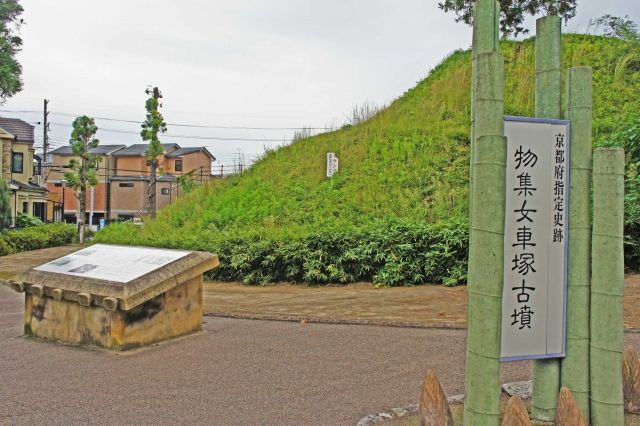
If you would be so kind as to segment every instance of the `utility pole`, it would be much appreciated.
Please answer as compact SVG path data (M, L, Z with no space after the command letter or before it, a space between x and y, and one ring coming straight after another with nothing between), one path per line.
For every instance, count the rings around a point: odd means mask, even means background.
M43 176L46 178L48 175L46 168L48 152L49 150L49 141L48 134L50 122L49 124L48 119L49 114L48 107L49 100L44 98L43 128L43 151L42 168L41 168Z

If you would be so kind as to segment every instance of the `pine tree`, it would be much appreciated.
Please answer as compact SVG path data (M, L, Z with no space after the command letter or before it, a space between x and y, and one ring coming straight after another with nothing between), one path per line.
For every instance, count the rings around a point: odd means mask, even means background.
M156 217L156 177L159 163L157 158L165 151L158 138L158 132L166 132L167 128L163 117L159 110L162 105L158 102L162 96L158 88L154 87L153 89L147 89L146 94L152 95L146 100L145 107L147 112L145 121L142 125L141 135L143 140L149 142L145 155L150 167L150 177L148 191L149 213L152 219Z
M78 225L79 229L79 240L81 244L84 242L84 236L86 209L86 193L88 188L97 184L95 172L97 165L98 157L90 154L90 150L98 146L99 140L94 137L98 129L93 118L86 116L81 116L74 119L72 133L69 141L74 155L80 157L80 159L71 159L68 166L71 171L64 174L69 186L75 189L77 193L79 209Z

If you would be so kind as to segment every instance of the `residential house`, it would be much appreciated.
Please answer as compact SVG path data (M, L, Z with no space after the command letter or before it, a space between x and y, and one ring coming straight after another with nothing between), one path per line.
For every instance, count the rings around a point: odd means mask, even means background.
M179 148L170 152L165 155L165 160L164 164L166 173L178 176L186 174L190 174L195 182L201 184L206 183L211 177L211 164L216 158L204 147L188 147L186 148Z
M135 144L114 153L117 166L117 174L110 179L111 185L111 212L110 219L130 219L144 215L148 213L148 194L150 167L145 155L148 144ZM178 183L178 177L190 172L196 183L204 183L211 178L211 163L216 159L205 147L191 148L182 148L175 144L163 144L164 152L158 156L158 166L156 182L156 206L158 210L173 202L180 194L181 190Z
M96 174L97 184L87 191L87 216L84 222L93 225L98 225L100 219L110 217L111 201L109 179L116 175L116 161L114 157L115 153L125 148L121 143L113 145L100 145L90 150L90 154L97 157L97 163ZM72 159L80 160L79 156L74 155L71 146L63 146L50 152L51 160L47 181L47 187L51 196L55 195L56 199L61 203L65 221L73 223L77 222L78 202L77 192L73 189L66 187L66 181L63 174L68 171L68 166Z
M115 154L117 169L116 175L111 178L110 182L112 197L112 207L110 219L130 219L148 214L148 193L150 170L150 164L146 157L147 144L134 144L119 151ZM156 175L156 206L158 210L168 204L178 196L177 180L175 176L164 174L165 162L165 155L179 148L179 144L162 144L164 151L158 158L158 167Z
M0 118L1 169L2 177L8 184L12 218L12 224L15 225L18 212L36 216L45 222L47 219L47 189L40 185L42 181L40 158L35 155L34 142L34 126L19 119L9 118Z

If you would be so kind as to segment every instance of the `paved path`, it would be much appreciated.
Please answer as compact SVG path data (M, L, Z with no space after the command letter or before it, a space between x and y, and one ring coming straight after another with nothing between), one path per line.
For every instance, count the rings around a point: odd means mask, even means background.
M0 424L155 424L276 425L353 425L365 414L417 401L421 379L426 369L431 368L441 373L445 389L451 394L460 393L463 387L465 331L350 325L312 324L205 317L204 332L138 351L116 355L106 351L82 349L20 337L23 311L22 296L0 285ZM503 380L526 380L530 375L530 365L526 363L505 365Z
M306 323L205 317L204 332L138 351L116 354L107 351L76 348L22 337L23 297L0 285L0 424L133 424L298 425L353 425L365 414L417 402L422 375L431 368L440 374L445 390L450 395L463 392L465 330ZM238 290L234 306L239 306L239 299L263 301L264 313L290 304L290 312L318 303L316 313L331 310L333 306L359 305L353 312L367 308L376 313L375 299L403 300L399 293L362 289L377 294L366 302L347 287L334 291L309 292L297 286L288 296L276 290L271 297L267 288L255 288L253 295ZM0 273L16 275L44 259L43 252L0 258ZM531 377L531 363L521 362L503 365L502 381L526 380ZM406 318L414 318L432 307L427 303L411 312L402 307L414 304L414 300L393 310L391 302L382 302L392 312L407 312ZM628 343L640 346L640 334L630 333L625 336ZM57 257L65 248L46 251L48 256ZM224 303L214 297L208 301L215 307ZM422 286L415 289L433 289L448 290L437 287ZM209 298L216 286L208 285Z

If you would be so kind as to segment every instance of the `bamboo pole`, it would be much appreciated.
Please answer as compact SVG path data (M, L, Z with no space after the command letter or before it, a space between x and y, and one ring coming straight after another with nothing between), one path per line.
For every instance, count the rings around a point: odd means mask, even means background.
M566 355L561 364L561 385L567 387L573 394L585 418L590 418L589 395L590 390L589 369L590 307L591 218L590 198L592 158L592 69L587 67L569 68L567 82L567 117L571 122L570 192L569 213L569 242L566 347Z
M472 46L472 73L471 80L472 84L471 91L471 139L470 160L470 175L469 218L473 216L473 177L474 155L473 151L475 136L476 87L477 81L476 61L478 53L488 53L499 50L499 32L493 28L499 27L499 14L495 14L491 9L486 7L474 7L474 20Z
M499 397L502 290L503 284L505 180L506 146L503 121L504 101L504 60L499 51L499 4L494 0L477 0L474 12L474 84L472 158L473 162L471 183L472 211L471 220L468 283L469 302L464 415L464 425L499 425L500 414Z
M537 118L562 118L562 72L561 19L557 14L540 18L536 22L536 53L535 112ZM546 359L534 361L534 380L532 406L531 410L533 418L540 420L553 421L556 413L557 402L560 386L560 359Z
M590 344L591 368L591 424L595 426L622 426L624 422L622 371L623 333L623 300L624 278L623 239L624 194L624 171L625 161L623 149L596 149L593 158L593 212L592 257L591 312L591 340Z

